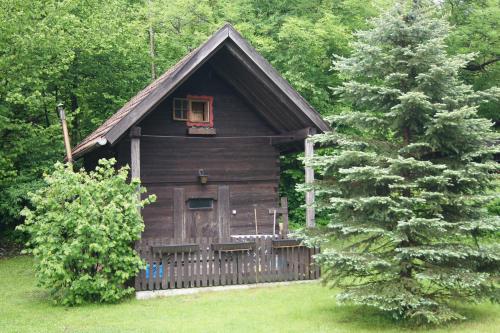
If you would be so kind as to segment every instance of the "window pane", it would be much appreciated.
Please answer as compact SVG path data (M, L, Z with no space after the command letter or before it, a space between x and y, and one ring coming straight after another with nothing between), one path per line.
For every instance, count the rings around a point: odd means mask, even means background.
M191 113L191 117L190 121L195 122L203 122L204 120L203 112L194 111Z
M175 118L178 119L185 119L185 112L183 110L177 109L175 111Z
M195 112L199 112L204 113L206 103L204 102L193 101L191 105L192 107L192 111Z
M178 98L174 98L173 105L173 115L175 120L187 120L188 100L186 99Z
M188 208L191 209L211 209L213 206L213 199L209 198L196 198L194 199L189 199L188 204Z
M190 121L195 122L208 122L209 120L208 103L208 101L191 101L191 117Z

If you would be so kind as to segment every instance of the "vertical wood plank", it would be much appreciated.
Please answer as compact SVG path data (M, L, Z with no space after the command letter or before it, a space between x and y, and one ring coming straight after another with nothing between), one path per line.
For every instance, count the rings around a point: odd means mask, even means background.
M238 280L237 276L238 272L237 265L237 258L240 252L241 251L236 251L238 252L233 252L231 255L231 262L232 280L232 284L234 285L238 284Z
M251 252L250 250L249 261L249 268L248 283L251 284L256 282L256 273L255 269L256 265L256 259L258 251L258 244L256 244L254 249Z
M184 188L180 188L176 187L173 191L173 216L174 222L174 238L178 240L182 243L186 238L185 213L184 190Z
M159 254L157 253L153 253L155 271L154 280L154 289L159 291L161 282L160 275L160 268L161 258ZM158 244L160 240L159 239L155 239L153 243L153 245L158 245Z
M182 263L181 261L182 267L182 284L183 288L189 287L188 286L188 278L189 280L187 268L188 268L187 262L188 252L182 252Z
M223 268L223 264L221 254L219 251L215 251L213 250L211 251L213 258L212 276L213 284L214 286L221 285L222 283L221 272Z
M217 251L220 264L220 285L226 285L226 259L224 254L220 251Z
M294 266L294 275L293 279L296 281L297 280L299 280L299 270L300 252L299 253L300 248L299 247L295 247L294 250L293 260Z
M315 261L315 279L321 278L320 277L320 267ZM317 247L315 249L315 254L319 254L320 253L320 249L321 248Z
M283 227L283 233L282 238L288 238L289 221L288 214L288 201L287 197L283 197L279 200L281 200L280 205L281 203L281 208L282 208L284 212L282 213Z
M275 249L271 248L273 247L271 246L270 250L271 252L271 282L273 282L277 281L276 261L276 256ZM272 245L272 241L271 244Z
M261 251L260 270L260 282L267 282L266 279L266 243L265 239L261 239Z
M201 263L201 272L202 276L201 285L203 287L207 286L208 281L207 280L207 271L209 263L208 261L207 250L207 245L206 238L203 238L201 246L201 256L202 254Z
M181 267L180 260L180 253L175 252L174 254L175 264L175 288L178 289L182 288L181 281L181 276L180 271Z
M291 266L290 249L291 248L287 247L285 249L285 281L289 281L290 279Z
M300 247L299 248L299 280L304 280L304 270L306 258L305 257L305 248L306 247L302 246Z
M242 261L244 256L245 251L242 251L237 253L237 258L236 256L237 264L237 284L243 284L243 274L242 269L243 271L243 265Z
M194 266L194 286L196 287L200 287L201 285L201 266L200 262L201 254L201 247L200 250L196 251L194 255L194 261L195 259Z
M162 272L161 285L160 289L167 289L167 267L168 261L165 259L167 259L167 255L166 254L162 254L161 257L161 268Z
M266 267L267 280L268 282L272 282L273 281L273 277L272 256L272 238L271 238L267 240L267 247L266 245L267 252L266 257L266 261L267 269Z
M212 242L212 238L209 238L208 241L209 246L208 251L208 264L209 262L208 269L208 281L209 279L208 285L210 286L214 286L215 284L215 280L214 278L215 274L215 270L218 269L218 263L216 264L215 252L213 250L211 246Z
M130 131L131 154L131 178L135 178L140 179L140 147L141 127L132 127Z
M315 248L310 248L309 251L309 279L313 279L315 278L314 269L314 262L312 256L313 256L315 252Z
M247 250L242 253L242 284L248 284L248 278L249 274L248 261L250 251Z
M260 270L261 258L261 254L262 248L260 243L257 238L256 241L256 247L255 266L255 283L260 283L261 281Z
M170 289L174 289L175 287L175 263L174 254L170 254L169 259L169 287Z
M218 216L218 233L220 241L227 241L230 236L230 215L231 217L230 208L230 193L228 185L218 185L218 198L217 202Z
M306 225L309 229L315 227L315 210L313 206L315 199L315 195L313 190L311 190L306 192ZM305 158L312 158L314 155L314 143L307 137L304 142L305 150ZM313 168L305 167L305 183L308 185L312 185L314 182L314 172ZM309 134L315 134L312 130Z

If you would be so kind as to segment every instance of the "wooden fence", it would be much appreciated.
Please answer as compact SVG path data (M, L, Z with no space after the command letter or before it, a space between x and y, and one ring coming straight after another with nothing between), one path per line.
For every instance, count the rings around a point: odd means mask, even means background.
M191 239L180 242L170 239L145 239L136 244L136 249L146 262L146 269L141 271L134 281L136 291L234 285L270 282L304 280L318 279L320 274L319 267L313 263L312 255L319 253L319 248L308 248L301 245L299 241L291 239L265 238L248 237L224 243L219 243L209 238Z

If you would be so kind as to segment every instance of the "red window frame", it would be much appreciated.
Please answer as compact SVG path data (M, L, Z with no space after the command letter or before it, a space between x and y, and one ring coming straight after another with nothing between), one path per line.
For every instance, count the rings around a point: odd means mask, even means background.
M196 127L211 127L211 129L214 125L213 110L213 96L197 95L187 95L188 102L189 101L193 100L198 101L206 101L208 102L209 110L208 109L209 121L207 122L193 122L187 121L187 126ZM191 111L189 107L188 113L192 112ZM189 115L188 118L189 120Z

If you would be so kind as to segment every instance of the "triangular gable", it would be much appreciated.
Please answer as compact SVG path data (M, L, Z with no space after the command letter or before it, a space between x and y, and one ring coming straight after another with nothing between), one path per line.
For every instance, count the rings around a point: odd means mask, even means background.
M313 107L297 92L289 84L230 24L226 24L213 35L202 45L187 55L165 73L141 91L93 132L74 148L73 155L76 159L97 147L107 143L114 145L128 130L142 119L151 111L167 96L186 80L202 65L207 61L225 44L232 42L238 48L235 52L241 57L245 57L245 64L264 76L272 87L268 89L276 89L288 102L295 106L293 112L301 112L300 116L308 120L304 127L309 126L316 127L320 132L328 131L329 127Z

